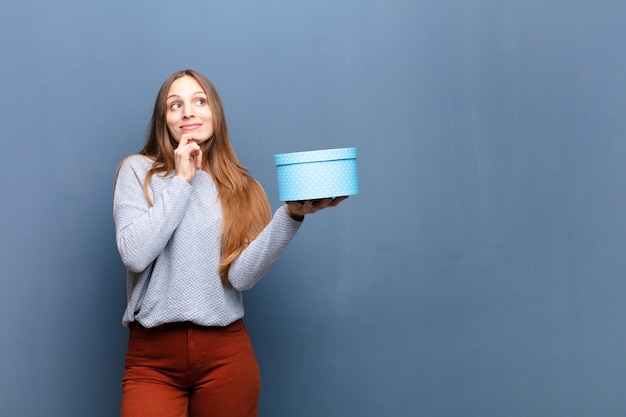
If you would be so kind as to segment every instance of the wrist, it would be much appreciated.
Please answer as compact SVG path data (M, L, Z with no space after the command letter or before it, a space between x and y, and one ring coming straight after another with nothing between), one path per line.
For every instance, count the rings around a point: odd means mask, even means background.
M290 218L291 218L296 221L301 222L304 220L304 215L298 215L291 212L287 203L285 206L285 209Z
M175 176L179 177L179 178L188 183L191 184L193 177L189 178L186 176L182 174L175 174Z

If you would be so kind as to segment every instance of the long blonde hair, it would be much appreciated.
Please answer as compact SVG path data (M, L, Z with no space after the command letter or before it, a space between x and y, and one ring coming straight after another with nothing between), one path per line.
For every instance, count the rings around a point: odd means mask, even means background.
M144 194L151 205L153 204L148 189L150 178L155 174L167 175L175 170L174 153L177 143L170 135L166 122L166 98L172 84L175 80L185 76L193 77L201 86L205 92L213 116L214 134L208 141L202 144L203 160L203 167L212 177L216 185L221 203L223 218L221 234L221 257L219 265L219 274L224 284L229 286L228 275L229 267L250 242L255 239L271 219L271 208L265 192L261 186L240 163L234 151L228 134L226 121L220 97L212 82L202 74L194 70L186 69L172 74L162 85L157 96L148 132L146 144L139 153L152 158L154 162L144 181Z

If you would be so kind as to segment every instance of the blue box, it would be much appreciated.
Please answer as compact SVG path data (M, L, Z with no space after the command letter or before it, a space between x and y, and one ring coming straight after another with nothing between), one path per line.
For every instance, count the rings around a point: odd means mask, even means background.
M324 150L279 154L274 156L275 164L277 168L278 177L279 197L281 201L298 201L354 195L359 193L356 160L356 148L338 148Z

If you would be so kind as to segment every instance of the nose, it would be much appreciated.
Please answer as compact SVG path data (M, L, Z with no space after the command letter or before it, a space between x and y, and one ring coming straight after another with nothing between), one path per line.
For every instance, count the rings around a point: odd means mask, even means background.
M193 108L194 107L190 105L187 105L183 106L183 118L189 118L194 116Z

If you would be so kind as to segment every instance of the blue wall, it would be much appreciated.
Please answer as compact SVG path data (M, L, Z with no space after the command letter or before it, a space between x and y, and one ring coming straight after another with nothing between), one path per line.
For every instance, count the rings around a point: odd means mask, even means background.
M116 416L127 331L120 324L125 301L124 271L115 249L111 205L114 172L121 158L140 149L156 91L168 73L189 66L211 77L222 94L234 143L241 160L264 185L275 208L278 202L273 153L350 146L358 147L361 192L337 209L311 216L271 273L245 296L248 322L263 374L260 416L447 416L611 416L626 415L626 162L626 56L624 52L626 3L619 0L419 0L193 1L184 2L106 0L101 2L13 0L0 3L0 126L4 172L0 205L0 410L12 416Z

